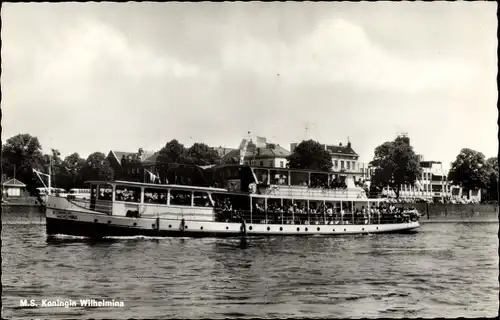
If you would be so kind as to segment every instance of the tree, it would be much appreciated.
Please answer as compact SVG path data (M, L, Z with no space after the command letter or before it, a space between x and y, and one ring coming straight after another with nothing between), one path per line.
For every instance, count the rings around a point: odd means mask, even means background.
M176 163L183 162L186 158L186 151L183 144L181 144L175 139L173 139L164 146L159 152L159 159L160 157L162 162L169 162Z
M164 146L159 152L156 164L156 169L162 182L167 179L170 184L207 185L206 179L202 171L198 166L214 163L218 160L217 153L206 145L201 143L195 143L191 148L187 149L174 138Z
M486 193L484 199L487 200L498 200L498 188L499 174L498 157L493 157L486 160L486 172L487 178L486 185L485 190L486 188Z
M332 160L331 156L320 143L313 140L309 140L307 141L303 141L295 148L293 152L288 158L290 168L297 169L306 169L323 171L327 171L331 170L332 166Z
M100 152L95 152L89 155L85 163L79 172L79 178L81 181L98 180L113 180L113 171L109 164L108 160L104 154Z
M2 147L2 169L5 178L10 178L15 177L27 185L28 190L33 191L37 186L37 179L34 175L32 169L42 169L44 162L41 145L38 140L39 139L28 134L19 134L8 139Z
M478 189L486 187L489 179L488 174L488 168L484 154L464 147L457 156L455 161L452 164L448 177L448 179L454 183L459 185L465 189L466 193L470 190Z
M196 165L209 165L218 163L218 155L216 151L212 148L205 144L201 143L194 143L186 152L187 156L190 160L190 162Z
M382 188L387 185L392 188L396 194L396 197L399 198L400 189L402 185L408 184L413 185L417 179L421 174L422 170L417 157L411 146L407 137L399 137L392 141L386 142L376 148L374 154L374 158L369 164L374 167L374 172L371 183L373 189Z
M61 169L60 176L58 176L59 185L67 190L78 187L83 187L83 181L79 179L79 173L81 169L85 166L86 161L80 157L78 153L73 153L65 158L61 165Z

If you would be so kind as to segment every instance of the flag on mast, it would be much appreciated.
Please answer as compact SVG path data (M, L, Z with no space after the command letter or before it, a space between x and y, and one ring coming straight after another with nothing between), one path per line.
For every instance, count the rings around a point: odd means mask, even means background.
M246 152L248 144L248 140L246 139L242 139L242 140L239 147L240 155L239 160L239 164L242 165L243 165L244 161L244 159Z
M151 183L155 183L158 178L158 176L157 176L148 170L144 170L148 173L149 179Z

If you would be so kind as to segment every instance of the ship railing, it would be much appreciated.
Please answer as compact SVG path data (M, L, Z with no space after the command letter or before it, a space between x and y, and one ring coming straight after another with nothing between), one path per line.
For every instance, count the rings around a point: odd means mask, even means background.
M218 212L216 215L216 221L223 222L239 222L243 219L246 223L259 224L280 224L315 225L334 225L338 224L343 225L351 224L360 225L386 224L405 223L413 221L418 221L418 217L409 215L403 216L390 214L368 215L364 216L360 215L354 215L351 213L347 213L342 216L338 214L329 215L325 213L298 213L270 211L252 211L237 210L235 211L230 211Z
M340 189L322 188L318 188L303 186L292 186L276 185L272 185L265 189L264 193L268 195L280 196L287 197L313 197L346 198L358 199L361 198L367 198L365 193L362 189L356 188Z
M72 204L78 207L85 209L99 212L111 215L113 210L113 204L111 200L100 200L100 199L93 201L92 200L74 199L68 198L68 201Z

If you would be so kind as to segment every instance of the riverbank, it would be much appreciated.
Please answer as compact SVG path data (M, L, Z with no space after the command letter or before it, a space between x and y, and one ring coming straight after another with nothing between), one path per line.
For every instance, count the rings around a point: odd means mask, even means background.
M27 196L25 197L13 197L3 198L2 201L2 208L7 207L36 207L40 206L40 204L37 199L36 197Z
M498 205L488 204L435 204L417 203L415 204L402 204L401 206L405 208L415 207L419 211L422 216L420 221L424 223L431 222L499 222L499 216ZM401 205L397 205L398 208Z

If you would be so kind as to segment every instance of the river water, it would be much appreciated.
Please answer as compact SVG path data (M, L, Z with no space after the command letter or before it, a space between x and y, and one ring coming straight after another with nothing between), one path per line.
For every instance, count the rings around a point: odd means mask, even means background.
M2 318L49 318L53 319L80 318L244 318L257 317L268 318L307 317L311 318L450 317L497 317L499 308L498 260L498 223L443 223L423 224L418 233L405 235L379 235L297 238L256 238L243 247L238 239L142 238L116 239L97 242L73 238L46 239L44 222L35 215L11 213L2 217ZM122 301L124 306L106 307L41 307L41 299L64 301L86 299ZM33 308L20 306L20 299L34 300L40 306Z

